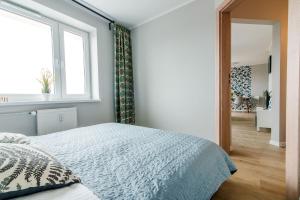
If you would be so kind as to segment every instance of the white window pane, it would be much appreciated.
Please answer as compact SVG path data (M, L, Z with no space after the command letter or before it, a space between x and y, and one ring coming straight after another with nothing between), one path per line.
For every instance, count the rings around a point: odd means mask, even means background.
M41 86L37 79L40 78L42 69L49 70L53 75L53 65L52 61L53 57L52 52L52 31L50 26L2 10L0 10L0 26L1 24L0 40L0 94L41 94ZM53 85L51 88L53 94Z
M85 79L84 58L84 44L83 39L81 36L65 31L64 32L64 40L65 56L65 60L66 82L66 93L70 95L79 94L84 94L85 92Z

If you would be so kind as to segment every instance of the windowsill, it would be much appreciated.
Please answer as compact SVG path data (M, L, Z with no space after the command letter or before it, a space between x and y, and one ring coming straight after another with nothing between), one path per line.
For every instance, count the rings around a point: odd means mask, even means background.
M61 104L66 104L83 103L98 103L102 100L97 100L89 99L91 100L85 99L81 100L79 99L75 99L73 100L58 100L40 101L34 101L18 102L14 102L0 103L0 107L11 106L19 106L36 105L44 105Z

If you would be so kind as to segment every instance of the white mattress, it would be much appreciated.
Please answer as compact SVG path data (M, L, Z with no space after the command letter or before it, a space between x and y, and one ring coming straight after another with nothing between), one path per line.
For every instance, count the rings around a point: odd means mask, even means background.
M99 200L99 198L92 193L88 188L81 184L73 184L71 186L53 190L50 190L43 192L38 193L18 198L14 198L13 200Z

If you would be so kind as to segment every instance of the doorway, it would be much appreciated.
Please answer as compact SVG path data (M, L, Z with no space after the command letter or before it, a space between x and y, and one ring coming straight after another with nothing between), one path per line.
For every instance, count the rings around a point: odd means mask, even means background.
M281 59L280 50L280 22L275 22L253 21L247 20L247 21L232 19L231 28L231 71L230 75L231 103L231 125L240 125L238 130L242 131L251 128L255 131L251 136L257 135L253 139L258 138L253 144L255 147L255 142L260 143L259 138L264 136L269 139L265 145L272 145L275 147L285 147L285 143L280 140L280 130L280 81L280 63ZM231 134L233 134L231 144L235 141L236 146L239 140L235 140L234 133L241 136L235 127L232 127ZM248 137L245 134L244 138L238 137L242 140ZM233 144L230 149L233 150Z
M286 95L286 75L287 33L287 19L288 7L287 3L283 6L273 5L279 10L275 11L269 8L272 7L272 1L242 0L228 0L220 7L218 15L219 27L219 55L218 59L220 68L218 77L219 83L219 102L219 133L219 143L227 152L234 156L235 152L232 143L232 137L231 130L236 125L231 123L231 111L232 107L231 102L232 98L231 89L231 68L232 64L231 55L231 34L232 36L231 28L232 18L235 18L236 13L240 13L242 17L238 18L244 20L253 21L258 20L265 21L265 23L271 23L276 29L276 24L279 25L280 33L279 40L281 41L280 45L279 58L281 59L279 62L279 72L280 70L278 85L278 110L275 111L278 115L278 141L275 142L271 140L271 142L277 146L285 146L285 121L286 117L285 113ZM281 9L286 9L283 19L275 16L281 12ZM237 9L247 8L250 14L245 11L244 13L234 11ZM276 182L276 180L259 180L260 182L272 183ZM250 123L255 125L255 117L250 118ZM279 153L279 155L283 155L283 162L284 160L285 151ZM265 11L267 7L269 12L260 12L260 8ZM258 163L252 163L254 168ZM247 18L242 16L248 14ZM258 17L253 15L258 13ZM284 178L280 177L284 183ZM270 143L269 139L267 139L268 143ZM279 113L281 114L279 118Z
M276 75L279 75L279 64L274 63L271 71L271 60L276 61L279 54L276 43L280 43L280 38L276 36L276 28L277 24L267 24L255 22L251 23L240 20L236 21L232 18L231 29L231 54L232 56L231 63L231 156L239 170L229 181L224 184L216 195L216 199L226 197L225 199L253 199L253 195L257 199L271 199L284 200L286 192L285 189L285 149L279 147L279 139L278 134L279 115L278 108L279 88L276 84L278 83ZM275 34L276 41L272 41Z

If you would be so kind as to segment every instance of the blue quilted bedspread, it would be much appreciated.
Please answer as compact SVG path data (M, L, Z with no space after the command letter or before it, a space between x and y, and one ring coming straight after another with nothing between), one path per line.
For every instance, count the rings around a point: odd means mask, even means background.
M67 166L82 179L82 183L90 189L102 200L109 200L114 199L121 200L160 200L206 200L210 199L220 186L236 169L234 165L226 153L215 144L206 140L187 135L147 128L134 126L115 124L111 123L76 129L43 136L32 137L33 141L41 146L57 158L62 163Z

